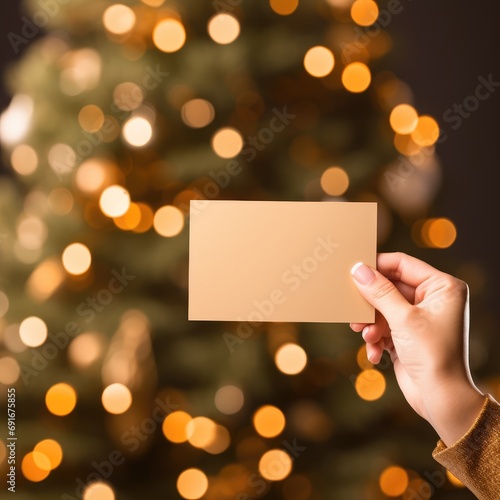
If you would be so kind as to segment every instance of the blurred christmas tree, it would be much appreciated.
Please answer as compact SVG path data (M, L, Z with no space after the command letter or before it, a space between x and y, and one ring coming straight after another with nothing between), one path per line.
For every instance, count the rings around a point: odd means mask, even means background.
M248 333L238 325L187 322L187 219L190 199L362 200L379 202L379 241L404 250L413 248L407 225L413 224L413 238L425 246L445 248L454 242L454 226L445 219L424 219L439 186L439 167L433 151L440 131L433 118L419 116L411 105L411 91L390 72L376 70L393 43L383 28L403 5L381 8L371 0L277 0L254 2L238 0L190 1L139 0L115 4L94 0L30 2L25 32L8 36L14 49L30 44L25 56L7 77L14 96L0 123L1 140L15 175L0 180L2 277L0 285L1 383L17 390L17 489L26 498L136 499L141 497L229 499L270 498L302 499L421 498L446 480L430 456L434 435L407 407L394 384L389 362L375 370L367 361L358 336L347 333L347 325L268 324ZM460 498L461 493L447 482L435 498ZM29 38L44 24L48 35L34 43ZM429 438L418 441L413 428ZM0 458L9 452L3 439Z

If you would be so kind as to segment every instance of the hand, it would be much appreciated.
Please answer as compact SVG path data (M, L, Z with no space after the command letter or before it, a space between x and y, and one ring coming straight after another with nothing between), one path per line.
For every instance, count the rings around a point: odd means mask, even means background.
M463 436L474 422L484 403L484 397L476 388L471 377L468 362L468 288L465 283L417 259L401 253L379 254L377 261L378 271L360 263L353 267L354 282L365 299L377 309L375 324L350 324L354 331L361 332L366 344L368 359L375 364L379 363L384 350L390 353L398 383L405 397L414 410L432 425L446 445L450 446Z

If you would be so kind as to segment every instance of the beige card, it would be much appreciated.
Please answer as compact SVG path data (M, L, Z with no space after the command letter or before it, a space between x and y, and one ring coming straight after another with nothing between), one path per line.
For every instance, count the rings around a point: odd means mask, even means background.
M270 322L374 322L374 309L362 297L354 285L350 272L353 265L360 261L374 267L376 263L376 230L377 212L376 203L330 202L207 201L191 201L189 276L189 320L204 320L238 321L251 323Z

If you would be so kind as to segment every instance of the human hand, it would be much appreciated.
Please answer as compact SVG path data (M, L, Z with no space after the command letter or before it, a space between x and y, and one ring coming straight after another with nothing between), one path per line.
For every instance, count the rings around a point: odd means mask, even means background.
M360 263L352 268L355 284L364 298L377 309L375 324L352 323L351 328L357 332L361 332L366 343L368 359L375 364L379 363L384 350L390 353L398 383L405 397L414 410L433 426L447 446L454 444L471 427L482 407L485 398L476 388L471 378L468 362L468 288L465 283L417 259L401 253L388 253L378 255L377 263L378 271Z

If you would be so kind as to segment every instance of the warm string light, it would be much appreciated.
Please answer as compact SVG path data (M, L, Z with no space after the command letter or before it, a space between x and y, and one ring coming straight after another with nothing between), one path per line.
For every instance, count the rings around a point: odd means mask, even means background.
M366 64L359 62L354 62L345 67L342 73L342 83L347 90L353 93L360 93L365 91L369 86L371 82L371 74L370 70Z
M214 106L208 101L204 99L194 99L185 103L182 107L181 113L182 119L187 126L194 128L202 128L210 124L213 120L215 116Z
M231 385L226 386L222 387L216 392L215 397L215 405L220 412L227 415L232 415L239 412L242 408L244 403L244 395L241 389L235 386Z
M125 214L129 208L130 204L130 196L128 192L124 187L117 185L113 185L106 188L101 194L99 201L99 205L104 215L111 218L115 217L119 217Z
M167 53L171 53L176 52L182 48L186 40L186 33L184 27L181 22L175 19L164 19L157 24L154 29L152 35L155 46L160 50Z
M356 391L360 398L367 401L373 401L379 399L384 394L386 387L386 383L385 378L381 372L375 369L366 369L361 372L356 379L355 386Z
M22 341L26 346L31 347L37 347L43 344L47 338L48 332L47 326L44 321L40 318L35 316L30 316L22 321L19 328L19 334Z
M5 356L0 358L0 383L8 386L14 384L18 379L21 374L21 369L16 359L9 356ZM5 338L4 341L5 344Z
M222 45L226 45L231 43L236 40L240 32L240 25L237 19L232 15L225 13L220 13L211 18L208 24L208 32L213 41Z
M302 347L293 343L287 343L280 347L275 354L275 363L279 370L285 374L290 375L295 375L303 371L307 363L307 355Z
M304 57L303 63L306 70L311 76L319 78L325 77L332 72L335 64L335 59L333 53L328 48L321 46L316 46L309 49L306 53Z
M69 274L77 276L81 275L87 272L90 268L92 259L90 251L87 246L81 243L72 243L65 248L62 255L62 261L64 268Z
M222 158L227 159L236 157L241 151L243 147L243 139L240 133L235 128L224 128L217 131L212 138L212 147L216 154Z
M154 216L153 223L154 228L158 234L164 237L173 237L179 234L182 230L184 226L184 215L181 210L171 205L161 207L157 210Z
M207 491L209 483L206 474L198 468L191 468L182 472L177 479L177 489L182 498L189 500L196 500L202 498Z
M290 15L295 12L299 4L299 0L270 0L270 6L273 11L277 14L284 16Z
M146 145L151 141L153 134L153 129L151 123L146 118L139 116L131 118L124 123L122 132L124 140L130 145L136 147L142 147Z
M334 196L342 196L347 190L349 186L349 177L345 170L340 167L330 167L324 171L321 177L320 182L321 186L323 190L327 195Z
M70 385L66 383L59 383L52 386L47 392L45 398L46 406L51 413L58 416L65 416L71 413L75 408L77 400L77 395L75 389Z
M352 5L350 10L351 16L354 22L361 26L365 27L370 26L376 22L378 18L379 14L378 6L376 2L371 0L356 0Z
M128 6L121 4L115 4L108 7L104 12L102 20L105 28L110 33L114 35L124 35L130 32L136 23L136 17L134 11Z
M409 482L409 478L407 472L403 468L396 466L389 466L381 474L379 480L379 485L382 492L389 497L400 497L407 489Z
M98 481L91 484L86 488L83 494L83 500L115 500L115 496L114 491L110 485L106 483Z
M286 423L285 417L282 411L277 407L270 405L265 405L260 408L254 413L253 422L254 427L257 433L263 437L270 438L275 437L281 433L284 430Z
M124 413L129 409L132 404L132 395L129 388L123 384L119 383L114 383L104 388L101 398L102 405L107 412L117 415Z
M265 453L261 458L258 466L259 472L264 479L271 481L280 481L286 478L291 472L293 463L291 457L284 450L274 449Z

